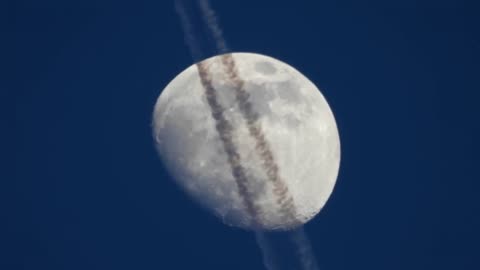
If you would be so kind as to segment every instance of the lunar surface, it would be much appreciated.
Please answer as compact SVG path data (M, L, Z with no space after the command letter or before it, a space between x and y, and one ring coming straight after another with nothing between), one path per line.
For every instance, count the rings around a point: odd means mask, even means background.
M246 229L263 230L284 230L293 228L307 222L322 209L332 192L337 178L340 160L340 144L338 131L333 114L327 102L317 87L296 69L283 62L264 55L249 53L232 53L240 78L245 82L244 89L250 94L248 99L258 116L258 122L269 145L280 174L288 190L288 195L292 198L295 209L295 220L286 220L282 214L274 194L272 183L268 181L261 158L255 148L255 140L250 134L245 120L235 99L235 90L225 73L219 55L202 61L209 70L218 101L224 109L223 114L233 127L232 139L239 152L241 165L245 168L249 188L254 192L250 199L261 209L261 222L254 227L254 222L241 197L230 166L205 94L197 68L194 64L182 72L168 84L159 97L155 106L153 117L153 134L156 148L162 161L171 175L190 197L218 217L226 224Z

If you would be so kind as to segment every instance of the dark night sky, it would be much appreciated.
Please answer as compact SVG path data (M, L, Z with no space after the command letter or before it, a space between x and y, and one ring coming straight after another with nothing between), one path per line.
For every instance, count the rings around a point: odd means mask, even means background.
M16 0L7 7L9 32L13 45L9 54L13 61L6 89L13 101L13 137L9 145L14 162L3 181L7 183L6 196L2 196L0 254L0 269L230 269L264 269L253 234L225 226L188 199L166 174L154 149L150 127L152 108L160 92L173 77L192 63L171 1L38 1ZM320 214L306 226L321 268L327 270L353 269L404 270L437 269L480 269L480 184L478 144L479 126L480 55L479 10L474 1L377 1L371 0L259 1L212 1L232 50L267 54L293 65L320 87L336 115L342 143L342 160L339 179L332 197Z

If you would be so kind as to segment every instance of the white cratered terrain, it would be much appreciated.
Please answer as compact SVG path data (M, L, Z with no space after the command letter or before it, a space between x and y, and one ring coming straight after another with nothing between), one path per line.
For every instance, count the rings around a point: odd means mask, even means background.
M308 221L322 209L333 190L338 174L340 159L340 144L338 131L333 114L327 102L317 87L297 70L285 63L264 55L249 53L232 53L240 78L245 82L244 88L249 94L248 100L258 115L258 122L268 143L281 177L293 202L295 219L285 219L262 163L254 138L250 134L246 122L235 99L235 89L223 70L221 56L216 56L203 61L204 66L208 68L213 87L216 91L218 101L223 108L223 115L233 128L232 140L240 156L240 162L248 179L249 197L257 207L260 214L259 223L255 224L250 213L247 209L237 186L213 117L205 93L197 68L194 64L182 72L163 90L155 106L153 118L153 133L157 150L166 167L175 180L192 198L221 219L224 223L246 229L283 230L298 226Z

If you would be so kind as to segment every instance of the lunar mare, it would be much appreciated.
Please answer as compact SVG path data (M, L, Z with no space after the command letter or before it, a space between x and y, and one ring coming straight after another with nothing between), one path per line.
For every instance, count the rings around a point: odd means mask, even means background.
M328 199L334 187L338 173L340 158L340 144L338 132L333 114L327 102L316 86L294 68L276 59L263 55L248 53L232 53L239 75L245 83L244 88L249 94L249 101L258 116L258 121L269 144L280 174L286 185L295 206L295 220L286 220L282 215L264 169L261 165L262 161L255 149L255 140L249 134L246 122L235 99L235 87L223 70L221 55L204 60L202 64L208 67L218 101L224 109L223 116L233 126L232 139L238 150L241 162L247 175L249 188L253 191L252 198L261 210L261 220L260 229L269 230L283 230L298 226L306 222L319 212ZM213 119L197 69L192 65L170 82L161 94L155 106L153 118L153 134L158 152L167 169L179 185L196 201L222 219L224 223L246 229L254 229L252 220L239 195L234 178Z

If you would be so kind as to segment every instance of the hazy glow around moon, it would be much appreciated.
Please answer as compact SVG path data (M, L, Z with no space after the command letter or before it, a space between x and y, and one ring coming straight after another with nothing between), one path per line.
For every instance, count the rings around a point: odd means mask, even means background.
M262 208L262 228L267 230L292 228L308 221L321 210L332 192L338 174L340 158L340 141L334 117L327 102L315 85L294 68L276 59L263 55L248 53L232 53L241 77L245 82L253 108L260 116L259 120L274 155L282 176L294 201L299 221L294 223L282 219L278 212L271 186L266 180L265 173L260 165L261 161L254 149L255 142L249 135L245 122L235 101L232 85L222 71L222 66L218 56L204 60L212 73L214 87L217 91L219 101L225 109L224 114L234 127L234 142L238 147L243 165L247 170L248 177L255 192L255 199ZM227 224L250 229L252 222L240 198L224 151L208 106L196 67L192 65L170 82L161 94L156 103L153 118L153 133L157 149L162 160L173 177L193 199L218 216Z

